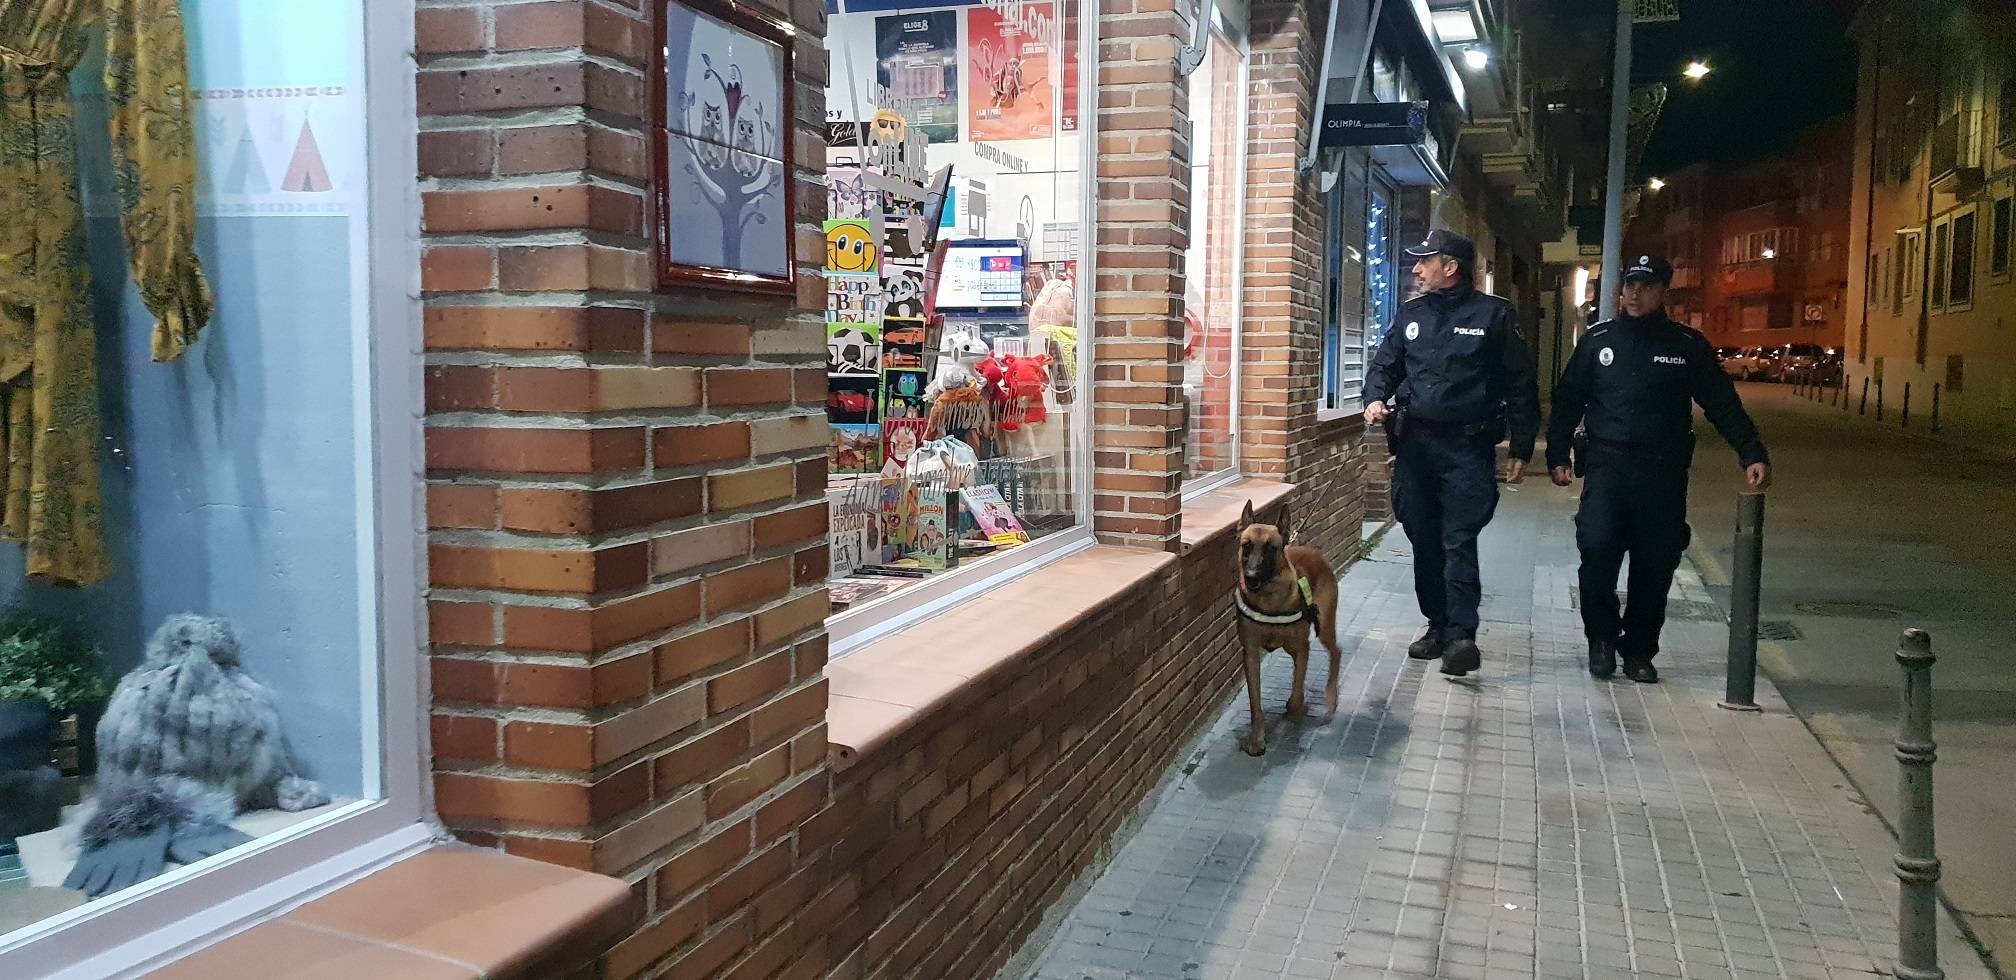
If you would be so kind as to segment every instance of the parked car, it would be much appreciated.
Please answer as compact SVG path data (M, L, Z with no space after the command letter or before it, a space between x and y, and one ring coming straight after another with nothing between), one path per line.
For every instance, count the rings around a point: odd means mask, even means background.
M1791 344L1784 347L1779 366L1779 375L1776 380L1789 382L1801 380L1803 375L1816 369L1827 353L1826 349L1814 344Z
M1724 373L1732 377L1739 378L1743 376L1744 364L1742 359L1743 353L1739 347L1715 347L1715 352Z
M1723 368L1725 373L1736 380L1756 380L1768 378L1775 372L1774 351L1759 347L1744 348L1732 355L1723 358Z

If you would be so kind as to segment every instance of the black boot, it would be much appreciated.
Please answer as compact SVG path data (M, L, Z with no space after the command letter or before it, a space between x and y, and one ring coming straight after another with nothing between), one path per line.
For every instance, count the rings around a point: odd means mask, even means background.
M1420 638L1410 644L1407 654L1410 659L1421 660L1433 660L1442 657L1445 643L1442 628L1434 624L1430 624Z
M1588 668L1591 675L1599 679L1607 679L1615 674L1617 667L1617 656L1615 642L1611 640L1591 638L1589 642L1588 659Z
M1478 669L1481 664L1481 652L1474 638L1474 630L1453 629L1448 632L1448 641L1444 650L1440 670L1445 676L1460 677Z
M1658 672L1649 658L1626 658L1623 663L1623 671L1626 677L1635 682L1649 684L1659 682Z

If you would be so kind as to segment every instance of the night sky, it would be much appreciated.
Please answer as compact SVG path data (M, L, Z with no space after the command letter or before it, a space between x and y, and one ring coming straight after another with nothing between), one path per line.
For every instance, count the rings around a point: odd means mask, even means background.
M1679 23L1641 24L1634 27L1634 80L1642 84L1661 76L1669 78L1669 95L1643 162L1643 174L1657 174L1697 162L1733 163L1768 154L1802 126L1853 110L1855 95L1855 49L1846 29L1855 5L1848 0L1681 0L1682 19ZM1680 69L1696 57L1708 61L1714 72L1697 85L1679 77Z

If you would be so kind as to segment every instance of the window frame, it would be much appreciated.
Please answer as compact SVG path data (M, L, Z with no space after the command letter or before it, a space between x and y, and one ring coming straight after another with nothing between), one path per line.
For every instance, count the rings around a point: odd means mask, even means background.
M1073 403L1070 438L1073 460L1071 484L1077 520L1073 527L1015 548L1013 552L971 568L949 569L883 598L825 617L831 661L996 589L1002 584L1095 546L1092 471L1095 300L1097 292L1097 173L1099 132L1098 7L1082 1L1078 6L1079 98L1080 234L1075 296L1080 327L1077 356L1078 400Z
M1947 291L1945 311L1957 313L1971 310L1978 293L1979 244L1980 240L1979 211L1977 204L1970 204L1953 210L1946 219L1951 229L1948 256L1946 281ZM1964 298L1959 297L1955 288L1961 281L1959 274L1963 269L1961 262L1961 229L1963 219L1967 224L1967 245L1965 266L1967 293Z
M1895 263L1896 287L1892 295L1893 315L1901 315L1904 311L1904 304L1917 297L1918 278L1908 271L1915 267L1922 271L1922 228L1896 231L1896 259Z
M1232 449L1229 466L1192 477L1185 472L1182 482L1182 497L1186 501L1237 481L1243 473L1243 454L1244 312L1244 267L1250 146L1244 138L1239 140L1234 181L1233 267L1231 286L1231 367L1229 375L1231 411L1228 436ZM1250 120L1250 99L1242 96L1250 91L1251 69L1250 37L1248 31L1233 23L1224 6L1213 6L1214 15L1205 45L1221 39L1240 56L1237 108L1239 124L1235 132L1245 133ZM1188 214L1193 227L1191 241L1196 242L1197 208L1191 207ZM1201 64L1185 80L1186 85L1203 73L1207 65ZM1221 124L1214 106L1213 125ZM1193 157L1198 134L1192 132ZM1197 192L1191 188L1193 203ZM1190 275L1186 262L1185 279ZM1204 195L1209 202L1208 185ZM1208 243L1204 250L1208 262Z
M420 457L422 416L419 200L414 43L415 0L358 0L354 31L358 53L351 63L364 91L367 174L363 281L352 289L369 321L352 363L361 383L353 417L358 425L358 459L368 467L358 475L360 608L363 635L375 637L375 671L368 671L362 690L361 733L376 728L376 745L364 754L364 786L377 788L376 798L359 800L303 823L18 930L0 949L0 976L111 975L160 966L275 913L428 847L436 831L427 792L429 757L423 733L425 538L418 499L425 489Z
M1930 249L1930 281L1927 285L1929 310L1934 314L1943 313L1947 302L1948 264L1950 260L1951 246L1950 216L1943 216L1933 222Z

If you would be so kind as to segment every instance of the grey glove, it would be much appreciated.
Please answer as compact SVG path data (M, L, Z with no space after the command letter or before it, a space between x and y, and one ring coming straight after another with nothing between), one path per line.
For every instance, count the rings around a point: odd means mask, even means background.
M231 849L241 844L249 842L252 838L223 824L204 822L184 825L177 829L168 843L167 852L170 859L182 864L190 864Z
M125 888L159 875L163 871L169 846L170 830L165 825L141 834L110 839L86 845L63 887L80 891L94 898Z

